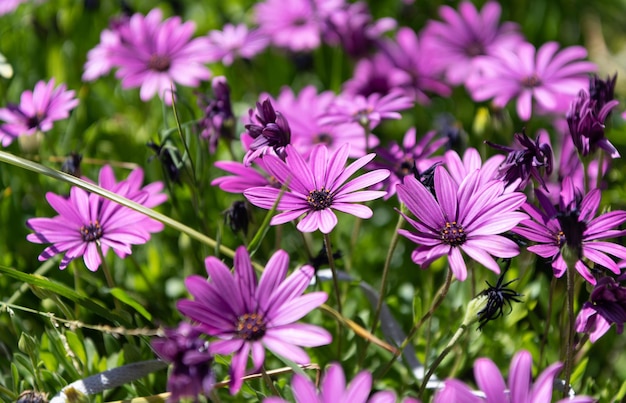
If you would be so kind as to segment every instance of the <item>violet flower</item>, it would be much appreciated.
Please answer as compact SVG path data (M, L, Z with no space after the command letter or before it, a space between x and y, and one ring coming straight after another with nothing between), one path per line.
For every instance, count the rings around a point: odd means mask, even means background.
M504 161L505 157L501 155L495 155L489 158L483 163L479 152L474 148L469 148L465 150L462 159L456 151L452 150L448 150L444 155L445 164L448 171L457 184L461 184L465 178L477 170L480 170L479 184L482 185L497 178L500 165ZM513 187L513 191L517 187Z
M249 116L252 123L245 125L246 132L253 140L249 147L248 151L244 157L244 164L248 166L259 157L264 155L269 152L273 152L277 155L284 159L285 157L285 146L291 143L291 131L287 119L279 112L274 110L271 102L268 98L261 102L257 102L255 110L249 109Z
M580 46L573 46L558 51L559 45L555 42L548 42L536 50L531 43L519 43L514 50L499 49L495 57L483 57L480 63L481 74L474 75L466 84L474 100L481 101L492 99L495 106L503 108L512 98L517 98L517 115L524 121L529 120L532 114L532 101L535 100L540 107L547 112L562 113L568 108L569 102L562 102L562 98L567 99L565 96L573 98L588 82L587 74L597 69L594 63L580 60L587 56L587 50Z
M168 106L172 101L172 88L175 83L196 88L202 80L208 80L212 73L203 65L209 61L209 46L207 37L191 39L196 25L191 21L182 23L180 17L172 17L162 21L162 11L156 7L146 15L134 14L126 23L119 26L116 31L120 42L104 49L104 54L92 53L88 56L96 57L101 63L102 59L110 58L107 63L117 68L116 77L121 80L122 87L126 89L140 87L140 99L146 102L157 94ZM86 69L84 79L93 79L98 75L92 66L88 74ZM86 68L90 67L88 58Z
M156 353L164 360L172 365L167 382L167 389L170 394L168 402L178 402L183 398L190 398L197 402L199 395L207 396L211 391L215 382L214 374L211 368L213 361L213 356L209 351L209 342L201 339L202 331L198 328L182 321L177 328L165 329L165 337L151 340L151 344Z
M584 303L576 319L575 326L578 333L589 333L591 342L595 342L607 332L612 324L616 324L616 330L618 334L622 334L626 320L626 288L621 285L611 277L602 277L597 283L590 296L589 301Z
M512 229L527 216L517 210L527 198L521 192L505 192L504 184L500 181L490 181L480 185L480 170L476 170L465 178L459 186L443 166L436 166L434 174L435 196L422 183L412 176L405 177L404 182L397 185L398 196L416 218L414 219L402 214L413 227L416 232L402 229L399 234L420 245L411 255L413 262L425 268L442 256L447 256L450 269L458 280L463 281L467 278L467 269L461 251L482 265L498 274L501 270L493 257L510 258L519 254L519 249L516 243L500 234Z
M95 47L88 51L87 56L87 60L84 67L84 71L82 77L82 81L92 81L109 73L115 66L113 58L119 47L122 46L122 39L119 32L119 28L128 24L129 17L124 16L110 20L110 29L104 29L100 34L100 41Z
M626 246L600 240L621 236L625 232L613 229L626 221L626 211L612 211L595 217L600 204L601 195L599 189L593 189L583 197L568 176L563 180L559 208L554 207L546 195L540 190L536 190L536 196L541 208L527 203L522 207L531 217L521 222L513 231L538 244L528 247L528 250L544 258L550 258L555 277L561 277L569 267L563 255L566 249L574 263L576 269L583 278L592 284L596 284L596 279L586 261L589 260L600 266L604 267L616 274L620 273L619 266L607 255L613 255L621 259L626 259Z
M251 59L258 54L265 50L270 40L257 29L249 30L245 24L231 25L233 24L225 24L221 30L213 30L208 33L209 43L209 61L214 62L220 61L223 65L228 66L232 65L236 58Z
M280 184L267 173L262 159L258 159L255 163L260 169L256 169L238 162L230 161L215 161L214 166L234 175L231 176L224 176L214 179L211 183L212 186L219 186L222 191L239 194L250 188L262 186L272 186L280 188Z
M349 385L346 385L344 371L339 363L333 362L327 368L322 378L319 392L311 379L299 374L294 374L292 381L292 391L296 403L396 403L396 397L395 393L388 391L384 391L378 392L368 399L371 392L372 380L372 375L366 370L359 372L352 380ZM277 397L270 397L263 400L263 403L286 403L286 401ZM403 403L419 403L419 400L412 398L404 398Z
M454 379L445 380L445 386L436 393L433 403L461 402L466 403L496 402L501 403L544 403L552 401L553 386L557 375L563 367L562 363L558 362L548 366L532 383L532 355L527 351L520 351L512 358L508 378L508 388L502 375L493 361L487 358L478 358L474 364L474 376L478 386L484 393L486 400L474 394L470 388L462 382ZM572 399L568 398L559 400L558 403L574 402L579 403L590 403L596 400L586 396L578 396Z
M241 387L249 354L252 353L253 371L258 370L264 362L266 348L275 353L299 364L309 363L309 356L298 346L313 347L330 343L332 338L326 330L314 325L294 323L327 300L327 294L321 291L302 295L315 273L312 267L305 266L285 278L290 260L286 252L279 250L269 259L259 282L244 246L237 248L234 260L234 276L226 265L215 257L208 257L205 262L209 280L196 274L187 278L185 284L195 300L181 300L176 304L180 312L198 323L203 332L221 339L210 343L209 352L216 354L234 354L231 363L230 393L235 394Z
M99 247L104 257L110 248L122 259L131 253L131 245L145 244L150 238L151 234L163 230L163 224L110 200L76 187L72 187L68 198L49 192L45 196L52 208L60 214L52 218L32 218L27 221L27 226L35 232L28 235L26 240L41 244L52 243L39 256L39 261L44 261L58 254L66 252L59 266L62 271L72 260L82 257L89 270L96 271L101 263ZM125 180L117 183L110 167L104 166L100 173L99 186L151 208L167 199L166 195L159 193L163 185L159 182L140 188L144 171L136 170Z
M342 93L349 94L368 96L375 93L386 94L390 92L394 89L406 89L410 84L412 79L409 73L396 66L392 60L385 54L379 52L367 58L359 60L355 67L351 78L345 82L342 88ZM428 98L424 96L422 99L425 103ZM407 91L407 95L413 96L413 94Z
M486 140L487 144L498 150L508 152L506 158L499 167L499 178L505 181L509 185L514 183L518 183L518 189L523 190L532 176L543 188L547 190L544 178L552 173L553 167L553 158L551 146L548 142L542 142L542 135L544 131L540 132L534 142L523 132L514 134L517 147L511 147L498 145Z
M9 146L18 136L29 136L34 134L38 131L46 132L52 129L54 121L65 119L69 116L70 111L76 107L79 102L73 90L66 90L66 85L62 84L55 88L55 80L46 81L39 81L35 86L33 91L27 90L21 94L19 105L10 104L0 110L0 120L5 121L0 126L0 140L4 147Z
M385 196L385 191L358 191L364 188L379 183L390 175L388 170L380 169L366 173L345 183L350 177L374 158L374 154L365 155L345 168L349 153L349 145L345 144L329 156L326 146L320 145L314 148L307 162L292 146L287 146L287 157L285 162L269 154L263 158L268 172L289 189L280 198L277 208L281 213L273 217L270 224L277 225L292 221L304 215L297 225L297 229L302 232L312 232L318 230L326 234L331 232L337 223L337 218L333 210L337 210L366 219L374 214L369 207L354 203L373 200ZM244 195L252 204L265 209L271 209L281 193L280 189L268 187L258 187L245 190Z
M499 22L501 7L497 2L488 1L479 12L475 5L468 1L462 1L458 7L458 11L447 5L439 7L439 14L444 21L429 21L422 35L425 46L435 52L437 57L433 57L435 63L442 66L445 70L446 79L450 85L464 84L468 78L476 72L476 60L483 56L493 56L501 49L512 49L523 41L523 37L519 32L519 28L517 24L508 21L500 26Z
M217 147L218 139L223 138L229 141L235 137L235 131L236 123L232 108L228 83L224 76L218 76L213 78L211 83L213 94L213 98L202 96L198 98L198 104L205 114L198 124L201 129L200 136L208 140L209 146L209 151L212 155Z

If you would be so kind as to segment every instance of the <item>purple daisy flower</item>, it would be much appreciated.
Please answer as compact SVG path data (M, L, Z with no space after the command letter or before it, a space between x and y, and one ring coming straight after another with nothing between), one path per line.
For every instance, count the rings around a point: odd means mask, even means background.
M375 128L383 119L401 119L401 115L399 111L411 108L414 105L412 99L406 96L402 90L395 90L383 96L377 93L372 94L367 97L360 95L356 95L352 96L348 94L340 95L334 100L325 114L319 120L320 124L324 125L328 125L350 123L356 123L371 130Z
M587 50L580 46L572 46L558 52L559 46L556 42L548 42L536 50L531 43L519 43L514 50L499 49L495 57L483 57L480 63L481 74L475 74L466 84L474 100L483 101L493 98L494 105L504 108L512 98L517 98L517 114L524 121L529 120L532 114L532 104L533 98L545 112L560 113L565 112L569 106L569 102L579 91L587 86L588 81L587 74L597 69L594 63L580 60L587 56Z
M367 58L359 60L355 67L351 78L345 82L342 88L342 93L349 94L368 96L375 93L386 94L390 92L394 89L404 89L410 85L412 79L409 73L396 66L390 58L385 54L379 52ZM425 95L422 99L422 103L426 103L428 99ZM406 95L414 96L412 92Z
M212 155L217 148L218 140L222 138L228 141L232 140L235 136L236 121L232 109L230 94L230 89L227 80L224 76L218 76L213 78L211 83L214 97L200 96L198 99L198 104L204 111L204 116L198 124L201 130L200 136L208 140L209 146L209 151Z
M332 339L331 335L322 328L314 325L294 323L327 300L327 293L315 292L303 295L314 274L314 269L308 265L294 272L285 280L290 257L280 249L269 260L259 282L244 246L237 248L234 260L234 276L226 265L215 257L209 257L204 261L210 282L198 275L189 276L184 283L196 300L181 300L176 304L182 314L198 322L205 333L222 339L211 343L210 352L216 354L234 354L231 364L231 393L235 394L241 387L249 354L252 353L253 370L258 370L265 361L265 348L299 364L309 363L308 354L298 346L313 347L328 344Z
M248 150L244 157L244 163L247 167L258 158L269 152L274 153L284 159L285 155L285 146L291 142L291 130L288 122L284 115L275 110L269 98L266 98L264 101L256 103L256 110L249 109L249 115L251 123L245 125L246 130L245 134L254 140L248 146Z
M435 63L445 69L446 79L452 85L464 84L467 79L476 70L475 63L477 58L488 55L495 55L500 48L511 49L523 41L523 36L519 33L517 24L509 22L499 25L501 7L498 3L491 1L487 2L479 12L471 2L465 1L460 3L458 11L449 6L441 6L438 13L444 21L430 21L423 32L423 37L426 47L436 52L437 57L433 58Z
M4 108L0 108L0 120L5 121L0 126L0 140L5 147L11 144L14 139L20 136L30 136L38 131L46 132L52 129L54 121L67 118L71 110L77 106L79 102L73 90L66 91L66 85L62 84L55 88L55 80L51 78L50 82L38 81L33 91L27 90L22 93L19 106L10 104Z
M480 178L479 182L481 185L492 180L497 179L499 168L505 157L501 155L496 155L488 159L483 163L479 153L475 148L468 148L464 153L462 159L456 151L452 150L447 151L444 155L445 164L448 171L457 184L461 184L468 175L472 174L475 170L480 170Z
M123 16L111 20L110 24L110 29L103 30L100 35L100 42L92 49L87 52L87 60L84 67L84 71L82 77L82 81L92 81L109 73L114 66L113 58L119 47L122 46L119 31L119 27L128 24L129 16Z
M617 274L621 271L619 267L608 255L613 255L626 260L626 246L600 240L624 235L624 231L613 229L626 221L626 211L612 211L595 217L600 204L601 194L600 189L593 189L583 197L578 189L574 187L570 177L563 179L559 209L555 207L541 190L536 189L536 196L542 208L526 203L523 208L531 218L523 221L513 231L538 244L528 247L528 250L544 258L551 259L555 277L561 277L568 268L562 252L566 247L575 261L575 268L589 283L596 284L596 280L586 261L587 259Z
M180 17L171 17L162 22L162 11L156 7L146 15L134 14L128 21L117 28L119 43L110 47L102 45L104 54L98 53L90 54L95 58L94 66L109 57L110 66L117 67L116 77L121 80L122 87L126 89L140 87L140 98L144 101L151 99L155 94L162 98L167 105L171 104L172 98L171 90L174 83L197 88L201 80L208 80L212 74L204 64L210 60L208 37L191 39L196 25L192 22L181 23ZM89 59L86 68L92 67L84 78L89 79L97 77L96 67L89 65Z
M465 178L461 184L457 184L449 173L441 166L436 166L434 174L434 196L426 186L412 176L406 176L403 183L397 185L398 196L416 218L416 220L402 214L417 232L402 229L398 232L420 246L412 252L412 261L423 267L428 267L434 260L447 255L450 269L458 280L463 281L467 278L467 269L461 251L465 252L468 256L499 275L500 269L493 257L510 258L519 254L519 249L515 242L501 235L514 227L527 216L517 210L527 198L521 192L506 192L502 181L490 181L481 185L480 170L476 170Z
M315 384L308 378L299 374L295 374L292 380L292 391L296 403L396 403L396 394L389 391L382 391L375 394L369 399L368 398L371 392L372 380L372 374L366 370L359 372L347 386L343 369L339 363L334 362L329 365L322 378L319 393ZM271 397L263 400L263 403L286 403L286 400L276 397ZM408 398L404 398L403 403L419 403L418 399Z
M366 219L374 214L369 207L354 203L378 199L386 194L382 191L358 191L364 188L378 183L389 176L389 171L384 169L372 171L345 183L356 171L364 166L374 158L375 154L366 155L345 167L349 153L349 145L345 144L329 156L326 146L319 145L313 149L307 162L292 146L287 146L287 157L285 162L271 155L264 156L267 171L283 185L289 188L281 197L276 210L283 212L272 218L270 225L277 225L292 221L303 215L304 216L297 225L297 229L303 232L312 232L318 230L326 234L331 232L337 223L337 218L333 210L337 210ZM245 196L253 205L270 210L281 193L280 189L268 187L256 187L243 192Z
M92 271L96 271L101 263L99 247L105 257L110 248L122 259L131 253L131 245L145 244L150 238L152 232L162 231L163 224L121 205L76 187L72 187L68 198L49 192L45 195L48 203L60 214L52 218L32 218L27 221L27 226L35 232L28 235L27 240L38 244L52 243L39 256L39 261L44 261L58 254L66 252L60 264L60 270L64 270L71 261L82 256L87 268ZM126 180L116 183L109 167L103 167L100 174L100 186L119 194L141 204L151 207L163 201L166 196L158 193L163 184L152 184L140 189L143 172L137 170Z
M218 186L225 192L240 194L250 188L262 186L272 186L280 188L280 185L265 171L263 159L259 159L254 162L261 169L257 169L238 162L228 161L218 161L213 165L218 168L233 174L232 176L225 176L214 179L211 183L212 186Z
M607 332L612 324L616 323L616 329L618 334L622 334L626 320L626 288L621 285L611 277L603 277L598 281L591 294L590 301L584 303L576 319L575 326L577 332L584 333L589 333L591 342L595 342Z
M537 378L533 384L532 379L532 355L526 351L520 351L512 358L508 378L508 388L502 375L493 361L487 358L478 358L474 364L474 375L477 384L487 399L478 396L466 385L462 382L454 379L445 380L445 386L436 393L433 402L438 403L456 402L471 403L495 402L502 403L542 403L552 401L553 386L557 376L564 364L558 362L547 367ZM586 396L578 396L572 399L568 398L559 400L558 403L572 402L581 403L590 403L596 400Z
M255 56L265 50L269 42L268 38L258 30L249 30L245 24L234 25L230 24L225 24L222 30L213 30L208 33L209 43L209 47L208 51L210 55L209 60L213 62L221 61L226 66L230 66L236 58L252 59Z
M403 139L402 146L393 141L386 147L378 147L375 152L380 159L374 160L372 165L377 168L386 168L390 170L390 175L386 180L382 182L382 187L388 191L384 199L388 199L396 193L396 186L403 181L404 177L408 175L420 175L425 172L435 164L442 161L443 157L434 157L431 155L447 143L447 139L443 138L435 139L437 135L436 131L431 131L425 134L418 142L416 136L416 128L411 128L406 133Z
M168 377L167 389L171 394L167 402L178 402L183 398L190 398L196 401L199 395L208 395L211 391L215 382L214 374L211 368L213 361L213 356L209 351L209 342L201 339L202 331L198 328L182 321L177 328L165 330L165 337L152 340L151 345L159 356L164 360L172 364L172 368Z

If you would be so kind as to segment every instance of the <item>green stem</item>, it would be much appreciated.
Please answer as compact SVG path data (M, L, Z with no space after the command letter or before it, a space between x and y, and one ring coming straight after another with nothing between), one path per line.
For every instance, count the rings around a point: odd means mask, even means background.
M469 327L465 324L462 324L453 336L444 349L435 360L431 365L422 382L419 392L419 396L422 398L429 380L431 378L435 371L443 360L449 353L456 344L467 329Z
M548 305L547 312L547 318L544 329L543 335L541 341L540 348L540 352L539 363L543 363L544 349L547 342L548 334L549 334L552 316L553 302L557 281L556 277L552 276L549 293Z
M574 291L575 273L573 264L568 264L566 275L567 277L567 309L568 313L566 349L566 353L564 377L565 385L563 393L564 398L569 397L570 381L574 363L574 353L575 349L574 342L575 326L574 299Z
M108 266L100 244L98 244L97 247L98 253L101 259L101 265L107 284L110 290L113 290L116 286ZM117 310L121 311L121 305L117 298L114 297L115 306Z
M281 396L279 392L273 383L271 378L266 371L264 366L262 366L261 369L261 373L264 380L268 386L274 396L282 397Z
M329 234L324 234L324 244L330 268L332 273L334 293L335 293L337 302L337 310L341 315L342 313L341 295L340 293L339 284L336 271L335 264L332 252L332 248Z

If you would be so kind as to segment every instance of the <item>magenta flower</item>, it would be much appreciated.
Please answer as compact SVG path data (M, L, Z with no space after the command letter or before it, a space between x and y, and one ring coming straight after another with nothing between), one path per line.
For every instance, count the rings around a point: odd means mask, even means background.
M600 204L601 194L600 189L593 189L583 197L578 189L574 187L571 179L567 177L563 181L560 197L560 205L558 209L554 207L546 195L540 190L536 190L537 199L542 209L527 203L522 208L532 217L521 222L514 232L538 244L528 247L528 250L544 258L551 259L555 277L561 277L568 268L563 255L564 248L567 248L575 263L576 270L591 284L596 284L596 280L586 262L587 259L619 275L621 269L607 254L616 256L621 259L626 259L626 247L615 243L607 242L600 240L621 236L625 232L613 229L626 221L626 211L612 211L595 217Z
M488 55L493 56L501 49L512 49L523 41L523 36L519 33L517 24L509 22L499 25L501 7L498 3L491 1L487 2L479 12L471 2L465 1L460 3L458 11L449 6L441 6L438 11L443 21L429 21L423 32L423 37L426 47L432 50L437 56L433 61L438 65L442 66L445 70L447 81L453 85L464 84L467 78L475 72L476 68L475 64L477 58Z
M277 225L292 221L303 215L304 216L297 225L297 229L303 232L311 232L319 230L324 233L330 233L337 224L337 218L333 209L367 219L374 214L369 207L354 203L378 199L386 194L381 191L358 191L364 188L380 182L389 176L389 171L384 169L372 171L345 183L355 172L374 158L374 154L366 155L346 167L350 146L346 144L329 156L326 146L322 145L315 146L307 162L292 146L287 146L287 157L285 162L271 155L264 156L267 171L283 185L288 187L288 191L283 194L276 209L282 212L273 217L270 224ZM255 187L247 190L243 193L252 204L270 210L281 193L280 189L269 187Z
M216 150L219 138L231 141L235 136L236 123L232 108L230 96L230 88L226 79L224 76L218 76L213 78L211 84L212 86L213 98L201 95L198 99L198 104L204 112L204 116L197 125L201 128L200 136L208 140L209 146L209 151L212 155Z
M329 365L322 378L319 393L313 382L308 378L299 374L295 374L292 380L292 390L294 397L296 403L396 403L396 397L395 393L388 391L382 391L375 394L369 399L368 398L371 392L372 380L372 374L365 370L358 373L347 386L343 369L339 363L334 362ZM286 401L277 397L271 397L263 400L263 403L286 403ZM402 401L405 403L419 403L418 399L407 398Z
M598 281L591 294L590 301L584 303L576 319L575 326L578 333L589 333L591 342L595 342L607 332L612 324L616 324L616 329L618 334L622 334L626 320L626 288L621 285L611 277L603 277ZM623 275L617 280L624 280Z
M412 79L409 73L396 66L392 60L385 54L379 52L367 58L362 59L356 64L352 77L343 84L342 91L345 94L350 94L368 96L375 93L386 94L390 92L394 89L404 89L410 85ZM413 96L413 92L407 91L407 95ZM422 101L426 102L428 99L425 95Z
M249 116L251 123L245 125L246 130L245 134L253 139L249 145L243 161L246 166L249 166L253 161L269 152L279 156L284 159L285 155L285 148L291 141L291 130L288 122L284 115L280 112L275 110L268 97L262 102L257 102L255 110L249 109Z
M108 63L113 67L117 67L116 77L122 80L122 87L126 89L140 87L140 99L147 101L156 95L162 98L167 105L171 104L172 98L171 90L175 83L196 88L202 80L208 80L211 74L204 64L210 60L208 37L191 39L196 25L192 22L181 23L180 17L171 17L162 22L162 11L156 7L146 15L134 14L126 23L122 23L116 30L120 43L115 43L116 39L111 36L109 45L102 44L101 52L89 53L92 58L87 61L84 79L93 79L99 75L98 64L104 72Z
M87 52L87 60L84 67L84 71L82 77L82 81L92 81L109 73L115 66L113 58L119 47L122 46L119 30L120 27L128 24L129 17L125 16L111 20L109 29L104 29L100 34L100 42L92 49Z
M420 182L412 176L404 177L404 183L397 185L398 196L416 218L405 217L417 232L399 230L400 234L420 245L412 254L413 262L427 268L434 260L447 255L450 269L458 280L464 281L467 276L467 269L461 251L465 252L468 256L499 275L500 269L493 257L510 258L519 254L519 248L513 241L501 235L514 227L527 216L517 210L527 198L521 192L505 192L504 184L500 181L490 181L481 185L480 169L475 171L464 179L459 186L442 166L436 166L434 174L434 195Z
M212 186L219 186L222 191L239 194L250 188L262 186L276 186L281 187L270 176L264 169L263 159L258 159L255 163L261 169L256 169L241 163L232 161L218 161L213 165L218 168L233 174L232 176L224 176L214 179L211 183Z
M517 98L517 114L523 120L529 120L532 114L532 103L533 99L544 112L563 113L569 106L569 102L579 91L587 86L589 73L596 69L595 64L580 60L588 56L585 48L578 46L569 47L558 52L559 45L555 42L548 42L536 50L531 43L521 43L516 46L515 51L500 49L494 57L485 57L480 62L481 74L474 75L467 85L472 97L478 101L484 101L492 98L496 107L505 107L511 99Z
M350 123L356 123L371 130L375 128L383 119L401 119L401 115L399 111L411 108L414 105L412 99L406 96L402 90L395 90L383 96L377 93L372 94L367 97L360 95L353 96L346 94L338 96L329 107L328 111L320 119L320 124L324 125L328 125Z
M110 248L122 259L131 253L131 245L145 244L150 238L151 234L163 230L163 224L147 217L142 214L104 198L76 187L72 187L68 198L48 192L46 198L50 205L60 214L52 218L32 218L27 221L27 226L35 232L28 235L27 240L38 244L52 243L39 256L39 261L44 261L58 254L66 252L60 264L60 270L64 270L71 261L82 256L87 268L92 271L96 271L102 262L98 248L100 248L104 257ZM141 204L151 207L164 201L166 196L157 192L162 188L162 183L156 183L140 188L144 173L140 170L135 170L126 180L116 183L109 166L104 166L100 173L100 186Z
M27 90L22 93L19 106L10 104L4 108L0 108L0 120L5 121L0 126L0 140L5 147L11 144L14 139L20 136L30 136L38 131L46 132L52 129L54 121L67 118L71 110L77 106L79 102L73 90L66 91L66 85L62 84L55 88L55 80L51 78L50 82L38 81L33 91Z
M208 33L209 43L209 47L208 51L210 55L209 60L213 62L221 61L226 66L230 66L236 58L252 59L255 56L263 51L268 45L269 39L258 30L249 30L245 24L234 25L230 24L225 24L222 30L213 30Z
M496 402L501 403L544 403L552 401L552 392L556 376L564 365L558 362L547 367L537 378L533 385L532 378L532 355L526 351L520 351L512 358L508 378L508 386L494 362L487 358L480 358L475 361L474 368L474 375L477 385L484 393L486 400L474 394L468 386L458 380L452 379L446 380L444 388L439 390L434 398L433 403L461 402L466 403ZM590 403L595 401L592 397L578 396L572 399L568 398L559 400L558 403L572 402L581 403Z
M205 261L209 282L201 276L194 275L187 278L185 284L196 300L181 300L176 304L181 313L197 322L204 332L222 339L211 343L209 349L214 354L234 354L231 364L231 393L236 393L241 387L249 354L252 353L253 371L260 368L265 358L265 348L299 364L309 363L308 354L298 346L313 347L330 343L332 338L326 330L314 325L294 323L327 300L327 293L318 292L302 295L314 275L314 269L308 265L296 271L285 279L290 259L285 251L279 250L270 258L258 284L256 275L245 247L239 247L234 258L234 276L227 266L215 257L208 257Z
M475 148L468 148L464 153L462 159L456 151L452 150L447 151L444 155L445 164L448 171L457 184L461 184L465 178L477 170L480 170L480 178L479 182L481 185L489 181L497 179L500 165L504 161L505 157L501 155L495 155L489 158L483 163L479 153Z

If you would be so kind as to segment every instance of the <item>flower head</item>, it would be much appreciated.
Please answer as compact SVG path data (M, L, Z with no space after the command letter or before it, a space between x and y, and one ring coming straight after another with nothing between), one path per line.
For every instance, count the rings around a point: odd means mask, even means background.
M248 151L244 157L244 164L248 166L257 158L271 151L282 158L285 158L285 146L291 143L291 130L286 118L279 112L275 111L271 102L268 98L261 102L257 102L255 112L251 109L249 112L250 120L255 123L245 124L246 132L253 140L249 147Z
M229 140L233 139L236 123L231 104L230 91L226 78L222 76L212 78L213 98L203 96L198 99L198 104L204 111L204 116L199 123L201 130L200 136L208 140L210 153L214 153L217 147L218 139L223 138Z
M303 295L314 274L313 267L306 266L296 271L285 279L289 262L288 254L280 249L270 258L259 282L245 247L238 247L234 259L234 276L227 266L215 257L208 257L205 261L209 281L200 276L194 275L187 278L185 284L195 300L180 300L177 305L180 312L198 323L203 332L221 339L211 343L209 349L214 354L234 354L231 364L231 393L235 393L240 389L249 354L252 353L253 370L259 369L265 360L265 348L299 364L309 363L309 356L298 346L313 347L330 343L331 335L324 329L314 325L294 323L327 300L327 293L315 292Z
M215 380L211 366L213 362L213 356L209 351L209 343L201 339L202 331L198 328L183 322L176 328L165 330L165 337L152 340L151 344L158 355L164 360L172 364L172 368L168 378L167 389L171 394L167 402L178 402L182 398L193 398L196 402L198 395L207 395L211 392Z
M198 86L201 80L209 80L211 73L204 65L210 59L208 38L191 39L196 25L192 22L182 23L180 17L171 17L162 22L162 11L156 7L146 15L135 14L117 27L108 45L102 45L102 52L89 53L84 79L94 79L100 74L96 66L103 67L102 71L108 71L105 67L117 67L116 77L122 80L122 87L126 89L140 87L140 98L144 101L151 99L155 94L163 99L166 104L171 104L172 98L171 90L175 83L194 87Z
M420 245L412 254L413 262L427 268L434 260L447 255L450 269L457 279L464 281L467 276L467 269L461 251L489 269L499 274L501 269L491 255L508 259L519 254L519 248L513 241L500 234L510 230L527 216L517 210L525 200L525 196L519 192L505 192L504 184L500 181L491 181L480 185L480 170L476 170L464 179L459 186L442 166L436 166L434 174L434 196L422 183L412 176L405 177L404 182L397 185L398 196L416 218L405 217L416 231L400 230L400 234Z
M319 230L324 233L330 233L337 223L337 218L333 210L337 210L363 218L369 218L374 214L370 208L354 203L377 199L384 196L385 192L379 191L358 191L364 188L380 182L389 176L389 171L383 169L372 171L345 183L354 173L374 158L374 154L370 154L359 159L346 167L350 146L346 144L329 156L325 145L319 145L313 149L307 162L292 146L287 146L287 159L283 161L271 155L264 156L264 162L269 173L288 189L279 200L277 210L282 212L272 218L270 225L277 225L292 221L303 215L304 216L297 225L297 229L303 232L311 232ZM268 210L272 207L281 193L280 189L268 187L249 188L244 194L252 204Z
M54 121L67 118L71 110L77 106L79 102L76 98L73 90L66 91L66 85L62 84L55 88L55 80L51 78L50 82L38 81L33 91L27 90L22 93L19 105L9 105L4 108L0 108L0 120L5 121L0 126L0 139L4 147L8 146L16 138L20 136L29 136L38 131L46 132L52 129Z
M577 317L575 325L577 332L584 333L589 333L591 342L595 342L603 335L607 332L612 324L616 324L617 333L622 334L626 320L626 288L621 285L611 277L603 277L598 281L591 294L589 301L584 303L582 308Z
M515 279L503 284L503 280L506 273L511 262L511 260L507 258L507 266L498 279L495 286L491 285L489 282L486 282L488 288L482 291L479 295L487 298L485 307L476 314L479 318L479 330L486 325L489 321L494 320L504 315L504 307L506 303L512 311L512 302L523 302L517 298L523 295L510 288L506 288L518 279Z
M626 246L600 240L623 235L623 231L612 229L626 221L626 211L612 211L595 217L600 204L601 195L599 189L593 189L583 197L580 191L575 187L569 177L564 179L560 196L560 205L557 209L540 189L536 190L536 196L542 208L526 203L523 208L531 218L524 220L513 231L538 244L528 247L528 250L544 258L551 259L555 277L561 277L569 267L564 257L564 252L568 255L578 272L591 284L595 284L596 280L586 261L590 260L600 266L605 267L614 273L620 274L619 266L608 255L613 255L626 260Z
M510 403L542 403L552 401L552 394L553 386L556 376L564 365L557 362L546 368L537 378L533 385L532 378L532 355L526 351L520 351L512 358L508 378L508 388L502 375L493 361L487 358L478 358L474 364L474 375L477 385L484 393L487 402ZM454 378L445 381L445 387L439 390L435 396L433 403L461 402L468 403L480 403L486 400L474 394L468 386ZM578 403L590 403L595 400L586 396L577 396L575 400ZM569 398L559 400L558 403L564 403L571 400Z
M558 51L559 45L555 42L548 42L536 50L532 44L523 42L516 46L514 50L500 49L495 56L482 58L480 62L480 74L476 74L466 83L470 92L475 100L482 101L493 98L494 105L504 107L512 98L517 98L517 114L523 120L529 120L532 114L532 102L534 99L544 111L560 113L566 111L570 100L588 83L587 74L595 70L596 66L592 63L580 60L588 55L584 47L574 46Z
M220 61L226 66L230 66L236 58L252 59L256 55L264 50L268 46L269 39L258 30L249 30L245 24L234 25L230 24L225 24L222 30L213 30L208 34L209 42L209 47L210 61Z
M27 226L35 231L26 238L31 242L42 244L51 243L39 256L39 261L44 261L58 254L65 252L59 268L64 270L71 261L82 256L87 268L92 271L96 271L101 263L99 247L104 257L110 248L122 259L131 253L131 246L145 243L150 239L151 233L163 230L162 224L135 211L77 187L72 187L68 198L50 192L45 195L49 203L59 214L52 218L32 218L27 221ZM100 173L99 186L151 208L164 201L167 195L159 193L162 188L162 183L155 183L141 188L143 173L140 169L136 170L125 180L117 183L110 167L104 166Z

